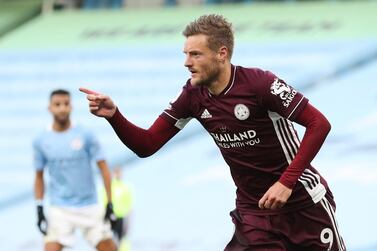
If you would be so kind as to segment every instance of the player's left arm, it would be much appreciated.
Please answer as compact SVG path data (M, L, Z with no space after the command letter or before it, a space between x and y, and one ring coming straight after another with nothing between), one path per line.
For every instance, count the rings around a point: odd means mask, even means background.
M111 183L111 173L108 165L105 159L106 159L100 143L95 135L92 131L85 128L82 128L83 132L83 136L85 139L85 144L84 144L86 152L88 153L89 159L95 161L100 171L102 178L107 198L107 201L111 203L112 202Z
M106 161L104 160L100 160L96 162L98 167L99 167L103 180L105 190L107 197L106 209L104 219L109 221L113 230L115 228L116 220L116 216L113 209L112 199L111 180L111 173Z
M107 202L110 203L112 202L111 182L111 173L106 161L104 160L99 160L98 162L97 160L97 165L100 170L104 186L107 198Z
M279 180L279 182L292 189L303 172L305 168L309 166L311 162L318 153L326 138L331 129L331 125L327 119L322 113L309 103L308 103L303 110L294 121L295 122L305 127L306 128L305 133L297 153L296 155L288 167Z
M34 184L34 195L36 200L37 212L37 225L40 231L43 235L47 235L47 220L44 211L43 201L45 193L44 170L47 161L43 152L40 148L40 146L37 140L33 140L33 163L36 170Z
M254 87L260 105L273 113L270 114L272 119L276 121L283 119L287 119L302 125L306 128L305 134L298 150L295 156L290 163L277 182L271 186L258 202L261 209L273 209L280 208L285 205L292 193L293 188L303 172L309 165L318 152L331 128L329 123L323 114L311 105L306 97L301 93L281 79L272 73L267 71L257 70L250 74L254 79L255 86Z
M324 115L309 103L307 103L304 108L293 121L294 121L306 128L304 136L299 149L295 157L277 182L267 191L259 202L259 207L262 209L272 209L281 208L286 203L290 196L293 188L306 167L310 165L311 162L319 151L327 136L331 128L331 125Z

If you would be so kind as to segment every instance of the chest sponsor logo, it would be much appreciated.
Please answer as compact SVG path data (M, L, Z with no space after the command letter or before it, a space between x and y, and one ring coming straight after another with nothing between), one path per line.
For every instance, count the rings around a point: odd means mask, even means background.
M243 104L237 104L234 109L234 113L237 119L241 120L245 120L249 117L250 113L250 112L247 106Z
M204 110L200 117L203 119L213 118L212 117L212 116L207 109L204 109Z
M297 93L297 91L291 87L286 84L282 82L277 78L276 77L274 81L271 85L270 90L272 94L279 97L282 101L283 106L285 107L289 107L290 104Z
M253 146L260 143L260 139L257 136L257 134L255 130L249 130L247 131L235 133L210 133L219 147L224 148L236 148L249 146Z

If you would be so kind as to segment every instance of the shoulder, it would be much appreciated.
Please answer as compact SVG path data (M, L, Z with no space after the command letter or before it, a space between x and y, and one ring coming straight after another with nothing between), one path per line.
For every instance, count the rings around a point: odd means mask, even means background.
M236 74L239 75L244 75L248 78L250 78L254 80L258 80L258 82L262 82L267 79L270 79L276 77L272 72L259 68L252 67L248 68L247 67L237 66L237 69Z
M35 146L41 143L41 141L42 141L48 137L51 130L51 129L46 128L44 129L39 131L34 137L32 141L33 145Z
M258 68L248 68L240 66L237 66L236 75L236 80L237 82L242 84L242 86L247 86L247 88L251 88L253 91L257 93L264 90L269 88L277 77L271 72L269 71Z
M183 86L183 91L188 93L189 94L194 93L200 91L200 88L202 87L197 86L193 86L191 83L191 79L189 79L185 82L187 83Z
M201 92L201 91L203 87L201 86L195 86L191 84L191 79L188 79L185 84L182 88L179 94L174 101L171 102L173 103L179 99L179 102L177 103L184 102L192 102L192 99L199 96L198 93Z

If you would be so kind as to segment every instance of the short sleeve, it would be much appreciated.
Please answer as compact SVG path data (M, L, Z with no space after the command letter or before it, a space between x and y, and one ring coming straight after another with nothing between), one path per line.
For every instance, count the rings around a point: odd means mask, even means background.
M85 144L87 152L92 160L97 161L104 160L105 158L100 144L98 140L95 136L91 131L86 131L86 143L88 144Z
M43 170L46 164L46 159L44 155L42 150L41 149L39 141L36 139L35 139L32 144L33 152L33 165L36 170Z
M261 76L258 78L256 90L258 97L259 103L264 107L271 111L275 112L288 119L293 120L297 117L306 105L309 100L294 88L286 83L281 79L276 76L272 73L267 71L263 71Z
M183 129L188 122L192 119L191 115L190 104L190 97L188 87L189 89L189 83L182 88L182 89L175 99L170 102L168 108L164 110L164 111L160 116L167 121L172 124L179 129Z

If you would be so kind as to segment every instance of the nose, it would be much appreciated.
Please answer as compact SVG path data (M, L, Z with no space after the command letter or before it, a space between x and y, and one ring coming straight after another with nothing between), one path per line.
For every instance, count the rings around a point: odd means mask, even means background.
M67 105L60 105L58 110L60 111L58 112L67 112L69 110L69 106Z
M184 64L185 67L191 67L192 66L192 62L189 56L187 54Z

